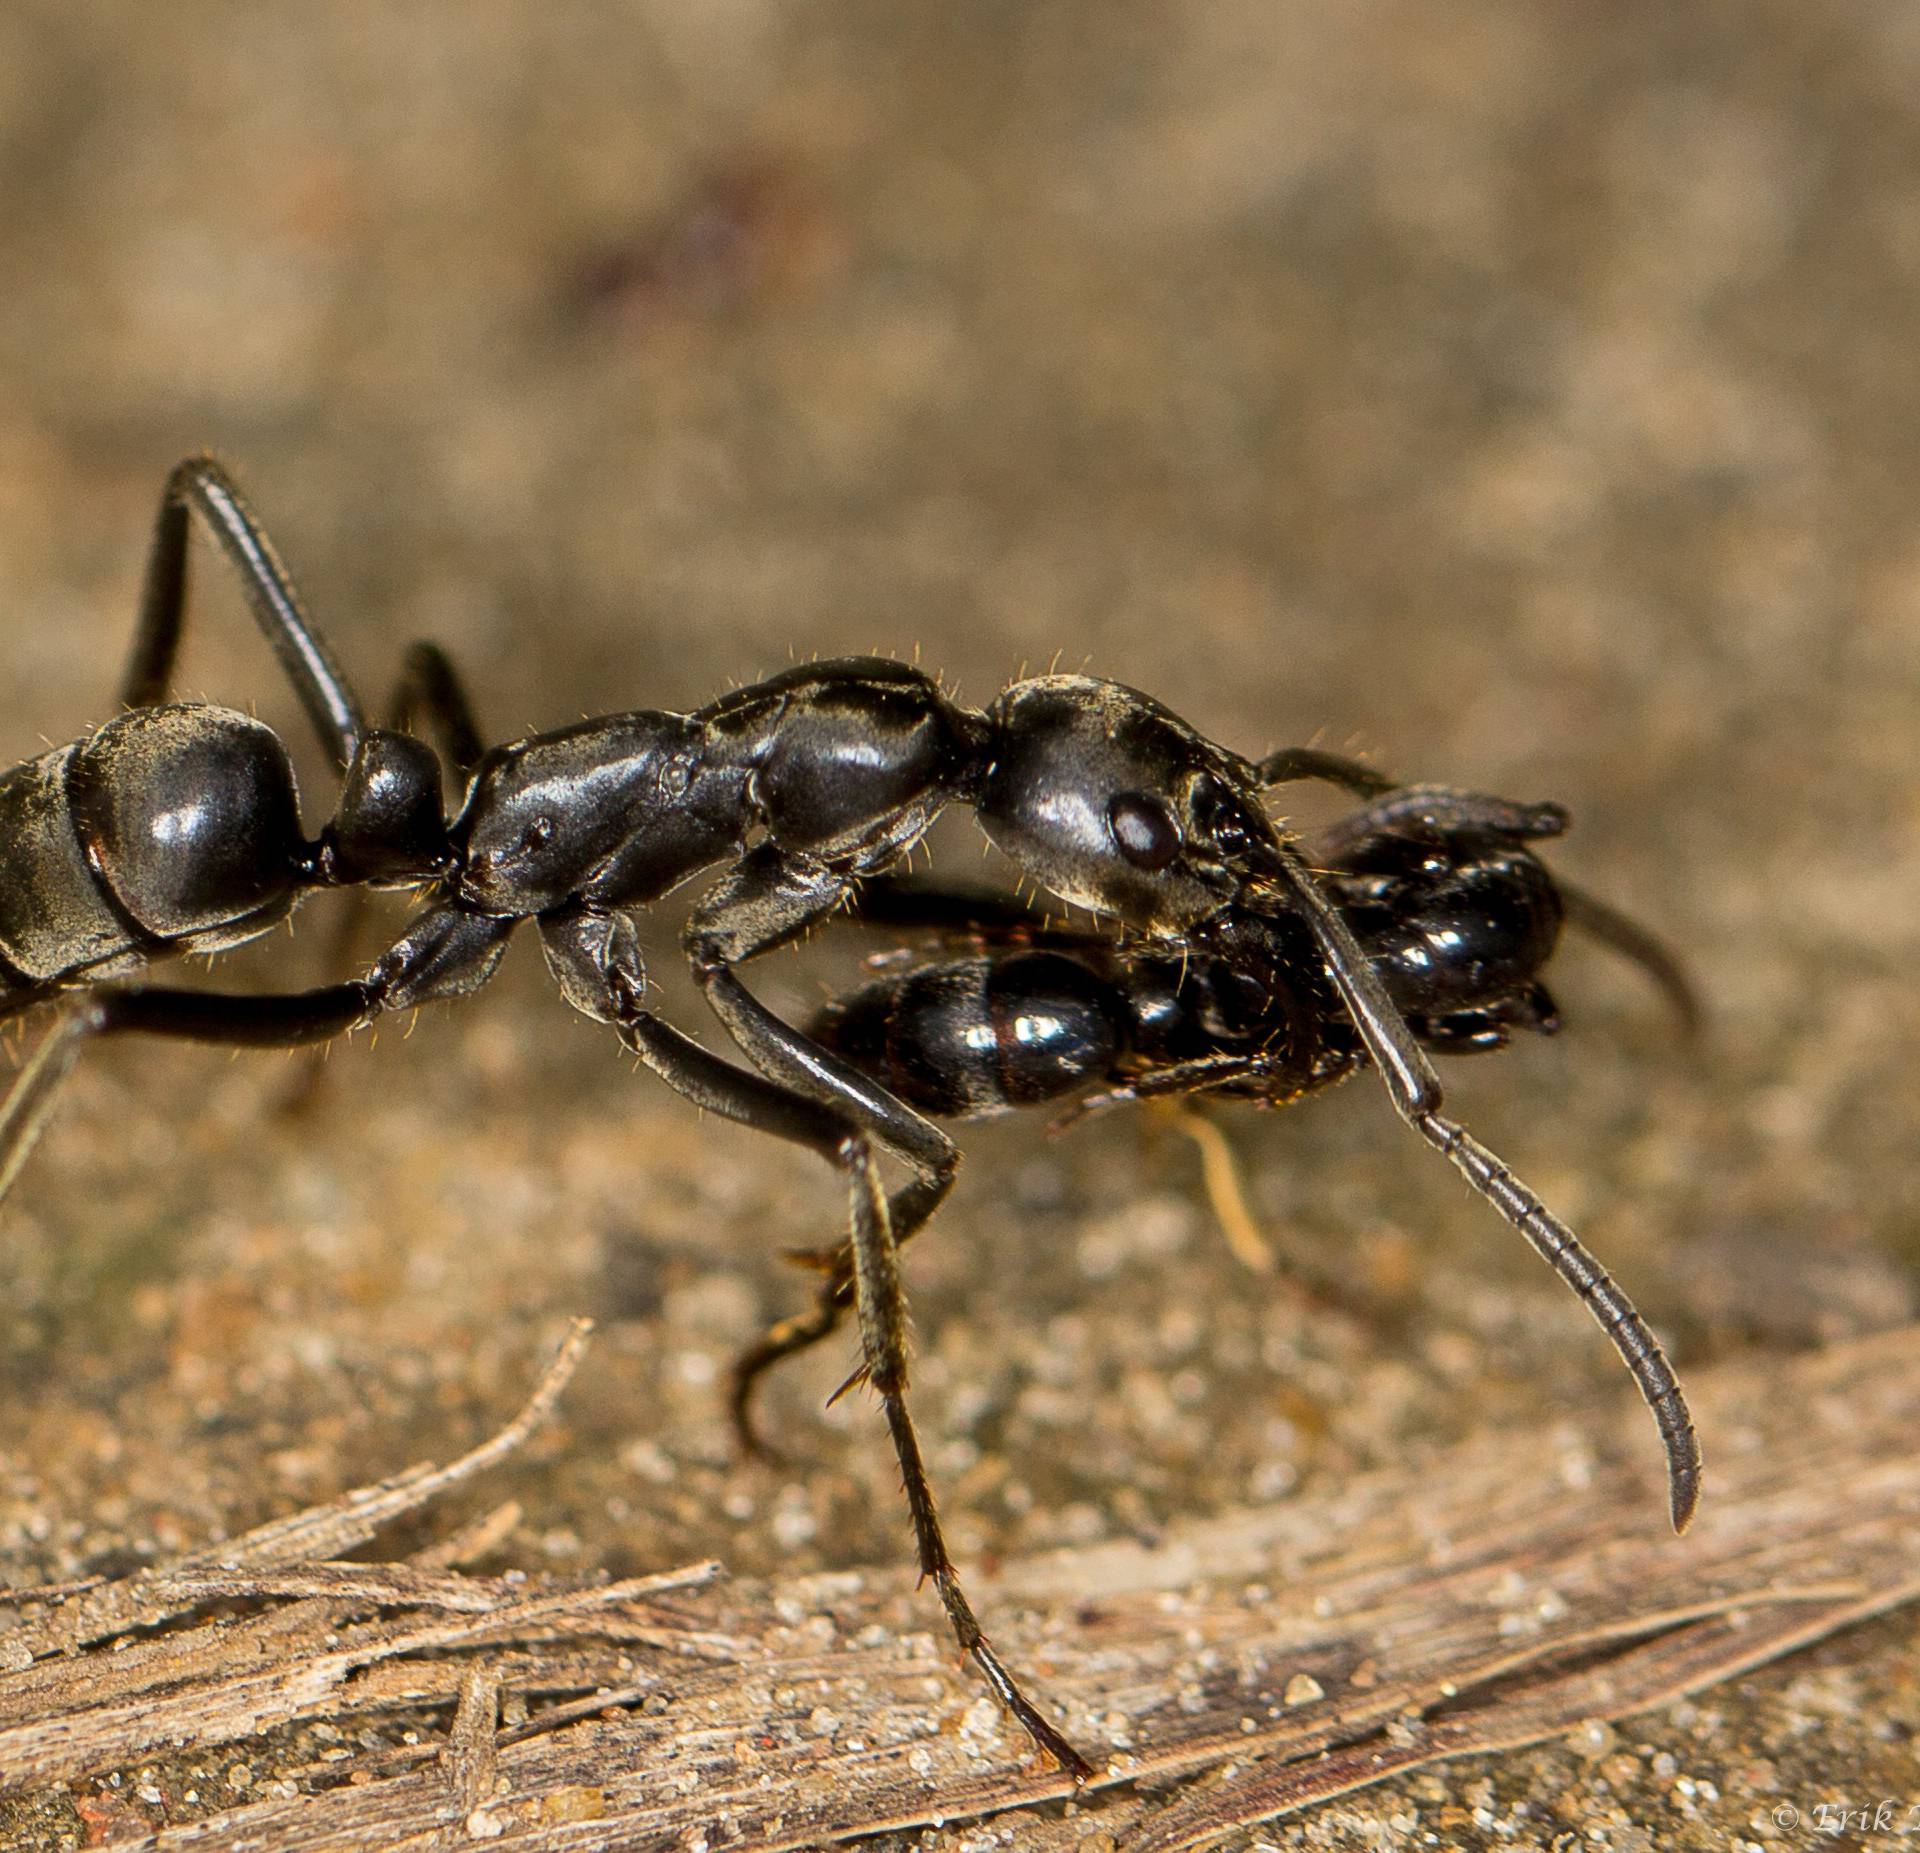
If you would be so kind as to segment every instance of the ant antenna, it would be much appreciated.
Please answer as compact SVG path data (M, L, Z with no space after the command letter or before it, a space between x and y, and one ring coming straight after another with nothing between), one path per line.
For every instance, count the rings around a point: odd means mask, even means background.
M1298 852L1276 840L1260 866L1307 920L1315 935L1331 976L1371 1058L1379 1068L1397 1112L1428 1142L1443 1154L1555 1270L1597 1320L1617 1350L1654 1417L1666 1457L1671 1521L1676 1532L1684 1532L1697 1506L1701 1468L1697 1436L1681 1387L1656 1337L1620 1287L1584 1245L1492 1151L1439 1111L1444 1097L1438 1078L1343 919L1325 898Z

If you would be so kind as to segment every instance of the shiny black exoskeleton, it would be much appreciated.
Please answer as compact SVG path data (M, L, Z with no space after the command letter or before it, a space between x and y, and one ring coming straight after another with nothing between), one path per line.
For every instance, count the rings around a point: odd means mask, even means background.
M1368 1061L1365 1045L1298 915L1241 912L1230 956L1073 930L999 897L887 880L866 890L858 912L870 925L935 929L945 956L884 955L884 974L828 1004L807 1027L812 1036L921 1113L966 1120L1071 1101L1056 1128L1098 1108L1137 1100L1202 1095L1277 1108L1345 1078ZM1559 806L1516 806L1454 792L1409 787L1374 799L1325 832L1316 846L1316 875L1418 1044L1434 1054L1458 1055L1504 1048L1515 1031L1557 1032L1559 1013L1540 978L1568 917L1644 967L1691 1032L1698 1010L1686 979L1660 946L1618 914L1553 876L1527 845L1565 826ZM764 1371L831 1334L852 1300L845 1258L801 1250L795 1258L828 1272L812 1313L779 1324L735 1366L732 1411L743 1443L759 1448L751 1397ZM1323 771L1338 763L1362 790L1375 786L1365 767L1320 759Z
M1420 977L1421 936L1389 866L1322 878L1265 813L1264 791L1296 778L1330 779L1367 799L1364 838L1396 827L1526 837L1554 811L1445 792L1398 790L1351 762L1297 749L1253 763L1216 745L1145 694L1083 676L1018 681L982 711L960 706L918 670L872 658L799 666L690 713L623 713L487 750L448 663L431 645L413 648L385 727L370 724L254 516L218 464L201 457L176 468L164 492L119 719L0 778L0 1014L52 1001L62 1013L0 1109L0 1192L13 1180L84 1042L130 1031L256 1047L312 1043L486 982L516 927L531 921L567 1001L610 1026L661 1080L700 1106L815 1150L841 1171L849 1192L849 1237L829 1258L828 1311L850 1301L903 1474L923 1574L935 1582L959 1641L1030 1735L1079 1782L1091 1769L1025 1696L980 1631L945 1547L907 1404L907 1320L897 1254L951 1189L959 1154L949 1138L888 1084L768 1010L740 980L739 965L831 918L914 848L942 808L960 802L1034 886L1112 921L1138 961L1155 947L1207 974L1221 1021L1299 1012L1319 1047L1377 1067L1396 1107L1552 1263L1602 1322L1653 1409L1667 1452L1672 1513L1684 1525L1697 1495L1698 1454L1683 1398L1654 1338L1604 1271L1499 1160L1448 1118L1421 1040L1490 1036L1500 1002L1452 984L1478 962L1440 958L1439 992ZM271 732L232 710L166 701L183 620L189 515L202 520L229 561L343 782L332 819L311 839L303 834L286 754ZM220 949L263 932L314 889L411 888L420 904L402 933L360 978L290 995L240 996L123 982L163 955ZM719 1059L651 1011L635 912L706 869L720 870L681 936L695 978L747 1065ZM451 818L442 807L441 755L410 731L417 720L432 732L465 794ZM883 1152L910 1174L890 1195L879 1180Z
M830 1002L807 1027L812 1036L925 1114L962 1120L1060 1102L1099 1084L1102 1100L1200 1092L1276 1107L1344 1078L1366 1059L1350 1017L1316 960L1306 924L1291 914L1247 915L1234 958L1177 951L1068 929L992 897L889 882L868 891L859 912L870 923L934 927L971 948L938 958L884 957L885 974ZM1541 978L1569 914L1647 967L1686 1024L1695 1010L1683 977L1606 910L1554 877L1527 844L1564 826L1558 806L1501 807L1466 824L1448 823L1446 809L1481 804L1456 793L1424 793L1428 815L1409 813L1404 792L1343 819L1317 845L1316 874L1417 1041L1432 1053L1455 1055L1505 1048L1515 1031L1554 1034L1561 1018Z
M1350 1018L1316 963L1305 923L1289 915L1249 916L1235 957L1183 954L1147 942L1131 945L976 906L978 915L962 933L978 950L894 969L829 1004L808 1026L809 1033L919 1110L941 1118L973 1118L1064 1100L1098 1083L1119 1096L1203 1092L1276 1107L1346 1077L1365 1057ZM1503 1048L1516 1028L1552 1034L1558 1014L1539 976L1557 946L1565 906L1551 874L1520 840L1477 827L1450 831L1365 830L1316 864L1321 881L1418 1041L1436 1053L1455 1054ZM966 898L955 895L956 921L966 922Z

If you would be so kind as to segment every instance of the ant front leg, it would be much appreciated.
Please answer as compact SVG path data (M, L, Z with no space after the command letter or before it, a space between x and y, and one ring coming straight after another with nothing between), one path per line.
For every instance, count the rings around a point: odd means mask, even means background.
M1279 750L1256 763L1256 780L1263 789L1304 780L1334 784L1363 799L1377 798L1395 789L1395 782L1363 762L1316 748L1296 747Z
M1522 803L1441 786L1413 785L1396 788L1375 798L1325 828L1315 846L1322 855L1338 856L1376 834L1403 834L1420 837L1476 832L1516 844L1563 835L1570 821L1566 807L1553 802Z
M705 1110L811 1149L840 1171L849 1188L853 1282L867 1379L880 1397L902 1470L922 1575L935 1583L959 1644L1033 1740L1080 1784L1095 1772L1032 1703L981 1631L946 1547L906 1399L908 1364L906 1299L899 1272L893 1207L906 1197L923 1222L952 1181L951 1162L931 1191L911 1186L890 1202L880 1182L873 1140L862 1123L861 1110L821 1100L775 1077L738 1068L718 1058L644 1008L645 974L633 925L625 916L572 906L541 918L541 932L551 971L574 1006L615 1026L624 1042L669 1086ZM896 1104L896 1117L918 1118Z
M997 947L1034 946L1075 949L1110 943L1110 936L1067 928L1054 916L1020 898L989 890L958 887L921 879L883 876L863 883L847 904L850 918L862 925L928 933L944 943L966 943Z
M1263 783L1285 782L1268 775L1280 762L1324 762L1341 770L1289 770L1283 778L1326 777L1369 800L1319 833L1314 845L1316 856L1334 861L1376 835L1479 832L1515 843L1558 837L1570 822L1565 807L1549 801L1529 804L1439 786L1369 787L1359 781L1369 769L1301 748L1261 764ZM1686 1041L1697 1042L1705 1031L1706 1009L1682 962L1657 935L1611 905L1556 875L1553 882L1566 920L1642 970L1666 1000Z
M1358 809L1324 829L1316 846L1321 855L1336 855L1374 834L1413 831L1478 831L1518 842L1562 835L1569 821L1565 807L1550 802L1527 804L1434 785L1402 785L1358 760L1313 748L1288 748L1259 761L1254 771L1262 789L1309 780L1336 785L1364 801Z

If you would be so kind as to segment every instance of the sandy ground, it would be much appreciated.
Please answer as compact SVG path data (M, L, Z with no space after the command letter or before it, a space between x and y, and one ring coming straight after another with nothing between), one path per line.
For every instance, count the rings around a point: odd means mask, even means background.
M345 660L377 701L411 635L449 645L496 737L630 705L690 706L799 653L916 652L974 698L1053 658L1137 683L1243 751L1315 739L1412 776L1565 801L1578 824L1557 865L1661 927L1692 959L1715 1012L1709 1048L1688 1058L1642 984L1584 947L1555 968L1568 1034L1452 1074L1463 1115L1580 1226L1692 1368L1910 1319L1917 1292L1920 537L1912 484L1920 409L1920 14L1902 0L1715 11L1370 0L1338 8L1079 0L1039 8L627 3L261 7L13 0L0 15L0 738L21 758L108 715L154 496L171 461L210 447L248 483ZM732 1462L721 1404L726 1359L806 1291L777 1253L832 1231L835 1191L802 1157L685 1111L561 1005L524 949L485 997L336 1052L305 1113L279 1110L302 1071L281 1059L126 1046L93 1058L5 1211L0 1261L0 1576L34 1581L188 1545L478 1436L510 1408L568 1313L603 1322L563 1432L503 1478L528 1511L517 1561L626 1570L717 1551L738 1570L893 1561L905 1547L893 1466L865 1405L816 1413L847 1361L833 1346L778 1381L769 1414L809 1464L783 1476ZM1571 1424L1623 1390L1615 1360L1565 1295L1360 1083L1285 1116L1229 1122L1262 1215L1355 1309L1313 1312L1241 1270L1212 1226L1186 1145L1116 1118L1056 1144L1025 1122L981 1129L957 1198L912 1260L922 1419L957 1541L970 1561L1326 1486L1487 1425ZM1602 1742L1449 1769L1265 1832L1270 1844L1792 1845L1773 1809L1913 1792L1914 1620L1899 1616ZM209 572L184 684L299 732L299 715L231 593ZM235 985L319 982L329 938L321 905L226 968ZM846 941L769 964L767 994L801 1008L857 971ZM665 917L649 942L673 1007L693 1026ZM937 839L947 868L978 868L965 822ZM76 1820L57 1796L34 1813L51 1846Z

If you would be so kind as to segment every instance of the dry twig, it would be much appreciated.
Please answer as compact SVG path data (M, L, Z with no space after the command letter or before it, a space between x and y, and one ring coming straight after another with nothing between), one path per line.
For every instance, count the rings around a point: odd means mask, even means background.
M527 1853L696 1844L761 1853L1023 1807L1022 1849L1066 1853L1096 1830L1130 1853L1185 1853L1233 1829L1441 1758L1519 1745L1669 1701L1920 1594L1920 1470L1909 1444L1920 1409L1920 1332L1857 1342L1791 1367L1723 1371L1696 1386L1715 1471L1699 1525L1684 1541L1667 1535L1627 1423L1618 1456L1564 1443L1557 1482L1536 1434L1487 1436L1421 1468L1358 1480L1336 1498L1231 1515L1181 1528L1156 1545L1103 1545L1010 1565L992 1596L999 1629L1081 1743L1113 1758L1100 1786L1076 1802L962 1671L903 1575L822 1576L712 1591L713 1629L695 1630L648 1598L708 1580L712 1566L599 1586L456 1575L444 1546L405 1566L314 1562L493 1459L529 1431L537 1411L450 1469L420 1470L173 1566L84 1590L0 1638L0 1784L16 1789L121 1766L168 1745L231 1743L293 1719L361 1720L397 1705L446 1707L450 1730L441 1743L297 1771L301 1789L132 1845L308 1853L490 1842ZM196 1614L211 1598L283 1604L240 1619ZM550 1406L568 1357L535 1400ZM501 1729L503 1699L529 1714Z

